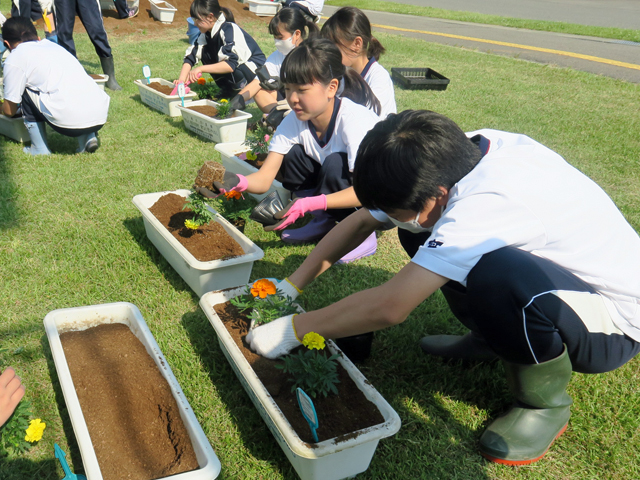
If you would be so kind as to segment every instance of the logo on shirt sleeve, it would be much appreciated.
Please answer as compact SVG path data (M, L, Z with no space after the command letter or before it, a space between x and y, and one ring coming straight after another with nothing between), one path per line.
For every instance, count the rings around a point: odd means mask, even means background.
M427 248L436 248L442 245L443 243L443 242L435 240L430 240L427 244Z

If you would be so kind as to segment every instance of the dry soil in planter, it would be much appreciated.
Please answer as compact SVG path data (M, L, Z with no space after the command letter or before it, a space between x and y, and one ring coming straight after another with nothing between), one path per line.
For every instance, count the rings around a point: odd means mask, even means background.
M218 111L215 107L208 105L197 105L193 106L187 107L189 109L210 117L214 118L218 115Z
M126 324L104 324L82 331L64 332L60 336L65 356L104 480L151 480L193 470L199 467L191 441L180 415L178 406L166 381L140 341L135 337Z
M287 380L288 376L274 366L282 362L278 360L270 360L253 353L247 346L244 340L249 328L249 320L234 306L227 302L213 306L215 311L255 372L276 403L301 439L312 445L314 441L309 426L300 411L295 394L291 392L292 383ZM353 382L346 371L339 364L338 368L340 382L337 386L340 395L319 396L313 399L320 425L317 431L320 442L333 438L344 441L353 438L355 431L385 422L384 418L374 404L370 402Z
M212 222L202 226L196 231L188 229L184 226L185 220L193 218L194 214L188 209L182 210L186 201L185 197L172 193L161 196L149 210L196 259L203 262L221 259L228 259L243 255L245 253L242 248L225 230L218 222Z
M158 82L152 82L147 86L161 93L166 95L170 95L173 90L174 87L166 85L164 85Z

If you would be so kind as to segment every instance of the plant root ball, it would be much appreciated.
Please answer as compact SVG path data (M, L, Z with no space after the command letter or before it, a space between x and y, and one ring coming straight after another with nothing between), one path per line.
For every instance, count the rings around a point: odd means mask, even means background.
M214 182L218 182L223 183L224 179L225 170L224 166L217 162L213 161L206 161L198 173L194 183L195 187L203 187L212 190Z

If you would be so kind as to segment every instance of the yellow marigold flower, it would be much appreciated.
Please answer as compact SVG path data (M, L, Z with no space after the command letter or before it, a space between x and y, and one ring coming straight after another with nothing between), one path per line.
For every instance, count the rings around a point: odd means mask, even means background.
M199 85L203 85L206 84L206 79L202 77L198 78L197 82Z
M220 102L221 103L225 104L229 102L228 101L227 99L221 99Z
M26 431L25 441L31 442L31 443L39 441L42 438L44 429L46 428L46 424L39 419L31 420L30 424Z
M267 295L271 295L276 294L276 289L275 284L270 281L266 279L260 279L253 284L251 288L251 293L254 297L258 296L263 299L267 297Z
M233 199L239 199L243 196L242 195L240 192L236 191L229 191L224 194L226 198L230 200Z
M200 227L199 226L195 221L188 219L187 219L184 224L185 226L186 227L191 230L196 230Z
M207 81L207 82L211 83L209 82L214 82L214 79L213 78L209 78Z
M255 160L257 159L257 155L252 152L253 151L249 151L247 152L246 153L246 158L249 160Z
M321 350L325 348L325 339L320 335L314 332L308 332L303 338L303 345L309 349L314 349Z

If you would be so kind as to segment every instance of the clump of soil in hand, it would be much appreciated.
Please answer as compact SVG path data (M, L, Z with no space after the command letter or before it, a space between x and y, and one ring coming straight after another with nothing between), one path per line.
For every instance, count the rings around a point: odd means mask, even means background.
M186 107L189 109L210 117L214 118L218 115L218 111L215 107L208 105L196 105L198 106L194 106Z
M217 162L213 161L207 161L200 169L194 182L195 187L203 187L213 191L213 183L218 182L222 183L224 179L225 170L224 166Z
M199 468L195 453L175 399L167 382L144 346L133 334L128 326L120 323L99 325L82 331L73 331L62 333L60 338L76 391L104 480L119 480L125 478L133 480L150 480L178 474Z
M173 90L173 86L164 85L158 82L151 82L148 86L153 89L157 91L166 95L170 95Z
M182 210L186 201L185 197L171 193L161 197L149 210L178 241L198 260L204 262L215 260L228 260L245 254L244 250L234 238L229 235L222 225L214 221L199 227L196 231L188 229L185 225L185 221L193 219L194 213L188 209Z

